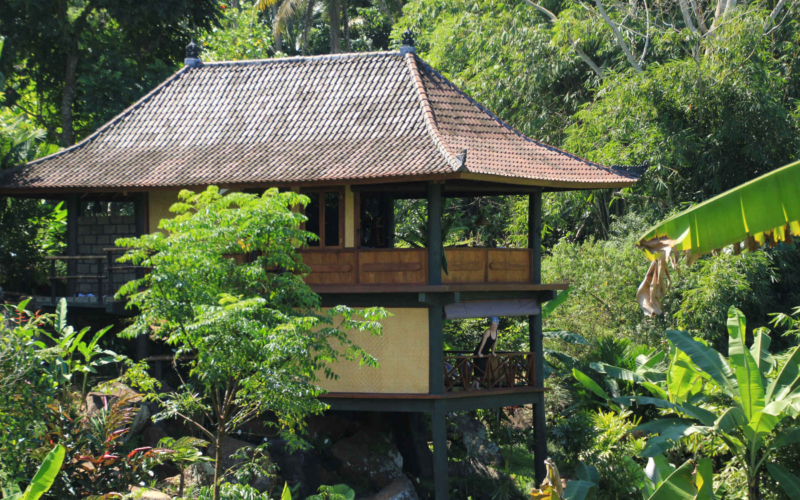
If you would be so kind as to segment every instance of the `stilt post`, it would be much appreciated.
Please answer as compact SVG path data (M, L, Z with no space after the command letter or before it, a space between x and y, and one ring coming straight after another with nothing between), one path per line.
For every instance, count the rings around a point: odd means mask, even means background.
M449 495L447 461L446 422L446 413L444 409L444 403L441 401L435 401L433 405L432 418L432 426L434 457L434 496L435 500L448 500Z
M529 195L529 246L532 250L531 254L531 277L534 284L541 284L541 256L542 200L542 193L540 191ZM547 439L544 400L544 393L540 392L535 395L533 410L534 440L535 473L537 484L544 480L546 473L544 461L547 457ZM542 319L540 314L535 316L529 316L529 334L530 350L534 353L535 365L535 387L544 388L544 362L542 338Z
M67 197L67 255L72 256L76 256L79 254L78 250L78 220L80 209L80 198L78 194L69 194ZM71 297L76 294L77 286L77 280L71 279L67 280L67 296ZM77 260L67 260L67 275L72 276L77 275Z

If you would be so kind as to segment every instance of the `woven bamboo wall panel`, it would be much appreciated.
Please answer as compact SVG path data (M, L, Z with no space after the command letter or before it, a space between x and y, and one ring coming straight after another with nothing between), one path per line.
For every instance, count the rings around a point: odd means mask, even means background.
M169 208L178 201L178 191L152 191L148 193L148 214L149 232L152 233L158 231L158 225L160 220L173 218L175 214L169 211Z
M326 380L323 373L318 374L321 380L320 386L331 392L364 393L414 393L423 394L429 392L428 375L429 351L428 326L428 310L424 308L396 308L389 311L394 315L383 321L383 335L378 338L362 332L348 332L348 337L377 359L379 364L379 368L359 367L357 362L341 361L330 368L339 376L339 380Z

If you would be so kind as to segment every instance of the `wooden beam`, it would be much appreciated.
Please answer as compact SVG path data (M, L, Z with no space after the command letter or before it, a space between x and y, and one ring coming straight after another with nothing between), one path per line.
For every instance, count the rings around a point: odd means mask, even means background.
M442 188L441 184L429 183L427 187L427 221L428 251L428 284L433 285L440 285L442 281L442 213L443 209L442 202Z

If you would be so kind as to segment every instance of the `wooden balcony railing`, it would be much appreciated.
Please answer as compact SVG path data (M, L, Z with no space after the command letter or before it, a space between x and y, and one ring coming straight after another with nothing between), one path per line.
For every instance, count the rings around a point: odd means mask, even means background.
M446 351L444 357L444 392L469 391L536 386L535 373L535 356L532 352L502 353L496 353L496 356L488 355L481 357L475 355L470 351Z
M305 249L300 252L311 271L305 281L311 285L372 284L426 284L428 280L428 249ZM442 283L447 284L470 283L530 283L531 253L529 249L465 248L445 248L448 272L442 274Z

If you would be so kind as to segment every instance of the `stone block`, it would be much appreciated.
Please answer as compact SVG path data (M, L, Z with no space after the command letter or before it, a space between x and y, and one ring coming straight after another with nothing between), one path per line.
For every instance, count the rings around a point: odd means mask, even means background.
M77 267L77 273L80 274L87 274L91 272L91 265L87 264L78 264Z
M109 223L109 217L97 217L96 219L96 223L99 225L108 225Z
M111 235L116 234L117 228L117 226L107 226L109 225L105 226L103 230L104 234Z
M130 225L129 225L128 229L129 233L135 235L136 233L136 225L134 224Z
M121 223L126 224L135 224L135 221L134 216L123 216L122 219Z
M81 243L86 244L93 244L97 243L97 237L93 235L86 235L81 238Z
M79 225L78 228L78 235L87 235L91 234L91 226L85 225Z
M106 235L98 235L97 238L96 242L99 244L108 245L112 242L110 236Z
M117 234L121 235L125 235L129 234L129 226L127 225L118 225L116 226Z
M113 216L111 217L110 218L110 223L113 224L121 224L123 218L120 216Z
M96 223L96 217L92 216L81 216L83 217L78 217L78 225L91 225Z
M92 251L92 247L89 245L79 245L78 252L79 254L90 255Z

